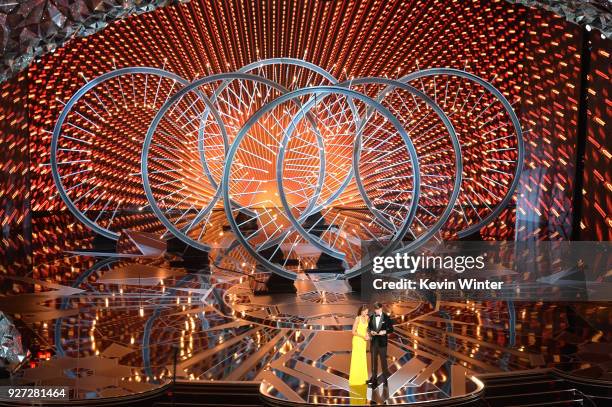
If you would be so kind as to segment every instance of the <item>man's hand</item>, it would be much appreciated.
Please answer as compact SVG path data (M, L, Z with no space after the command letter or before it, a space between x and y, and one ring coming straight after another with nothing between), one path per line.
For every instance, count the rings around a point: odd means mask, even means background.
M379 335L386 335L386 330L383 330L379 332Z

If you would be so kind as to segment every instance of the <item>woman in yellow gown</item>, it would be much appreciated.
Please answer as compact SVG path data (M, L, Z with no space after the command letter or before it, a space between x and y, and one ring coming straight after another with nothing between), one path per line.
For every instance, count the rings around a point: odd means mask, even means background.
M367 331L368 323L369 322L368 309L365 305L360 306L360 307L352 329L353 336L352 339L352 348L349 378L349 386L358 386L365 385L368 378L367 355L367 342L370 338Z

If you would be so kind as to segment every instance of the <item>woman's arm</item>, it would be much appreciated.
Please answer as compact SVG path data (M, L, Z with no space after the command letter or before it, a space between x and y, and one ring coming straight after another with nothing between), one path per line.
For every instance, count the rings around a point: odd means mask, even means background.
M367 334L365 335L361 335L359 334L357 329L359 321L359 318L356 318L353 325L352 329L352 333L354 336L358 336L364 339L364 340L368 340L368 338Z

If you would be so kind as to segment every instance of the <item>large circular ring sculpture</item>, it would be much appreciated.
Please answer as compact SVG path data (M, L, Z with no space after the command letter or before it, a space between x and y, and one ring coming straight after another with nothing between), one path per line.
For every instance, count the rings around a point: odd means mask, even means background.
M403 124L416 147L421 173L420 198L415 219L418 223L409 229L411 240L403 246L403 250L414 250L434 236L445 223L454 207L461 185L462 162L459 142L450 121L438 106L426 95L409 85L382 78L362 78L339 84L353 89L370 85L395 87L379 97ZM375 122L373 109L368 107L354 143L353 164L356 175L355 180L361 199L380 224L392 232L397 231L397 219L403 219L406 208L402 198L410 194L410 187L404 183L410 176L400 177L401 167L410 161L410 157L402 157L402 147L390 136L382 139L370 134L364 150L363 133L367 124ZM285 213L298 232L326 254L343 259L348 255L351 245L335 237L339 234L351 235L340 213L331 205L323 209L319 208L318 220L305 227L302 220L293 215L295 211L286 200L283 179L283 169L286 164L287 141L291 139L291 130L284 139L277 160L277 176L279 180L279 192ZM437 180L440 185L447 184L449 178L454 180L452 189L447 190L434 185ZM429 206L442 208L443 212L433 213L423 203L424 198ZM311 99L302 109L307 110L314 108L315 101ZM418 126L407 127L410 122L420 123L426 130L421 130ZM440 126L443 135L428 129ZM384 123L375 124L380 133L389 136L381 131ZM442 157L452 162L436 163ZM382 167L390 176L381 171L380 163L385 163ZM431 137L422 141L429 132ZM373 180L368 178L370 174L374 174ZM335 247L340 243L345 247ZM313 116L320 117L316 111ZM327 226L321 228L321 222ZM314 228L318 233L311 233ZM423 119L429 117L425 124ZM429 220L418 217L429 217Z
M451 119L461 143L464 165L464 171L461 192L457 201L459 208L455 212L455 220L446 227L459 237L465 237L479 230L497 217L510 201L518 184L524 161L524 142L520 122L510 103L502 93L491 84L478 76L461 70L449 68L433 68L414 72L403 77L397 81L411 84L432 96L434 100ZM478 147L483 145L488 147L483 153Z
M273 173L274 167L259 168L253 173L244 172L245 165L241 162L247 158L241 151L251 139L258 137L257 127L265 127L270 121L277 122L281 127L283 137L287 137L290 128L293 138L297 133L302 140L307 140L302 132L311 128L303 119L310 113L308 109L299 108L293 112L288 112L283 104L289 102L294 106L293 100L305 95L323 97L332 94L343 95L373 107L377 113L384 117L401 137L411 161L406 163L406 168L412 168L410 206L398 229L384 240L379 255L389 252L405 234L409 228L415 213L419 196L419 182L418 159L412 142L399 122L386 108L370 98L358 92L341 87L323 86L297 90L278 98L261 109L247 121L234 141L228 153L227 164L224 168L222 186L225 210L231 227L237 238L254 257L268 268L285 277L295 279L302 265L293 263L288 265L297 246L303 243L303 235L295 233L286 236L273 247L266 246L266 242L277 238L291 222L280 208L278 190L287 184L287 176L280 178L279 172ZM234 215L232 200L237 200L238 191L249 191L248 206L256 216L238 220ZM316 154L317 144L306 142L300 150L309 150L311 156ZM359 273L366 266L362 264L356 269L345 274L347 278ZM274 114L274 109L280 109L284 114L280 121ZM277 138L277 145L272 147L278 152L283 145ZM285 190L285 198L289 204L296 197L289 196ZM268 189L263 190L258 187L264 183ZM295 170L295 176L299 176L300 170ZM266 250L257 250L264 246ZM320 256L319 252L314 257Z
M54 127L51 144L51 170L59 195L73 215L94 232L110 239L117 240L121 226L115 221L119 211L126 210L136 213L146 205L146 199L138 182L140 178L138 162L142 138L129 139L120 132L127 127L136 133L144 134L153 116L169 97L190 82L175 74L161 69L145 67L132 67L114 70L89 81L75 93L65 105Z
M517 115L503 93L481 77L458 69L436 68L417 71L399 79L359 78L340 83L331 73L314 64L295 58L274 58L250 63L236 72L213 75L191 82L162 69L139 67L118 69L88 81L65 105L54 128L51 144L51 170L61 198L80 221L97 233L116 241L128 215L131 222L143 222L154 214L164 238L169 233L193 247L217 254L215 264L255 273L254 260L268 270L292 280L315 269L337 278L351 278L367 269L369 257L398 250L413 251L432 239L462 238L478 231L502 212L514 196L524 161L523 135ZM232 252L231 260L218 257Z
M178 92L164 104L152 122L144 141L141 160L141 170L145 192L153 211L172 234L191 246L207 251L211 249L206 234L211 214L220 196L221 172L225 161L228 141L233 141L242 125L257 109L286 92L284 88L270 80L255 75L238 73L230 73L209 76L195 81ZM257 160L269 161L253 147L269 149L261 140L256 140L250 151L250 168L257 168ZM190 113L176 108L181 104L188 106ZM192 171L186 171L185 161L192 163ZM208 95L202 99L201 94ZM149 168L154 163L156 167Z

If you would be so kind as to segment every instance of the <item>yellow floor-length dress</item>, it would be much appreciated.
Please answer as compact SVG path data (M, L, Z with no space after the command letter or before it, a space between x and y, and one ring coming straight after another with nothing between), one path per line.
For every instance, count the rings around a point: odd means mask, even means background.
M368 379L367 356L367 341L362 336L366 336L368 323L360 318L357 325L357 332L360 336L354 335L352 339L352 348L349 378L349 385L354 386L364 385Z

